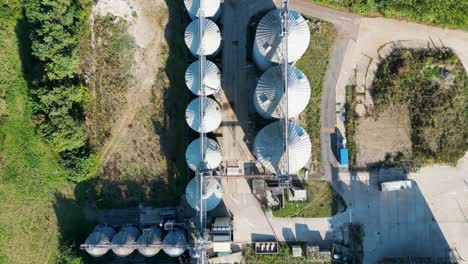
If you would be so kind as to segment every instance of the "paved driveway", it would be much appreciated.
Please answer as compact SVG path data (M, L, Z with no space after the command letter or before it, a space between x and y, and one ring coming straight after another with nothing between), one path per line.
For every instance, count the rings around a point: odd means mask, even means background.
M407 175L388 170L383 170L378 173L360 173L351 177L341 174L341 187L345 198L350 207L352 221L363 223L365 232L364 246L365 252L365 263L373 263L382 257L401 256L441 257L446 258L452 254L463 259L468 259L468 187L467 183L468 171L468 153L460 162L457 167L441 166L433 166L424 168L418 172ZM406 176L416 182L412 189L389 192L381 192L377 190L378 182L387 180L400 179Z

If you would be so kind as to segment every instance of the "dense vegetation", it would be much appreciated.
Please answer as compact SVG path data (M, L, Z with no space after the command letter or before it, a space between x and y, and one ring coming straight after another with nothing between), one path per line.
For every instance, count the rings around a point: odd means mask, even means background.
M308 78L311 86L311 99L305 110L299 118L307 131L311 138L313 148L312 151L312 157L315 165L313 169L319 175L322 169L321 158L321 146L320 142L321 126L320 118L321 112L322 92L331 51L336 37L336 32L332 25L328 22L320 21L320 31L313 26L318 20L314 18L307 18L314 23L310 23L311 39L307 50L296 65Z
M24 3L26 26L30 32L30 52L33 56L31 65L26 65L29 79L29 92L33 100L33 121L38 132L42 135L46 142L58 152L62 158L64 164L69 170L69 178L76 181L80 181L93 175L97 164L97 160L87 143L88 138L87 131L84 121L84 111L89 100L88 90L80 79L79 64L80 39L86 32L87 23L85 18L90 11L92 1L86 0L69 0L53 1L31 0Z
M358 121L357 123L359 117L355 110L356 106L356 85L347 85L346 88L346 105L345 103L346 110L345 117L346 123L345 121L346 133L347 145L349 152L349 167L355 167L357 163L357 155L359 150L355 138L355 134L357 129Z
M78 85L78 80L66 76L67 81L58 80L55 76L51 75L52 80L45 75L46 70L43 62L38 63L37 57L32 56L32 43L36 43L36 54L47 48L40 46L40 36L48 36L48 33L38 31L31 35L31 26L24 16L23 2L19 0L10 0L0 2L0 212L0 243L4 246L0 247L0 263L78 263L69 247L71 240L81 241L91 227L84 219L74 197L73 190L67 180L89 169L76 170L90 165L85 163L83 167L72 169L65 166L64 162L74 162L61 158L77 144L54 144L56 136L41 131L41 126L53 126L44 124L47 119L62 115L61 110L66 108L69 101L77 101L72 97L77 95L65 95L55 92L52 88L62 87L67 88L69 83ZM48 84L52 84L50 97L60 94L60 99L47 98ZM39 1L27 1L32 11ZM70 2L68 1L54 1L53 6ZM58 106L62 99L68 101L64 106ZM62 41L61 39L46 39L54 43ZM38 119L40 115L47 117L42 122ZM74 148L74 151L85 151L85 148ZM58 23L53 25L53 27L61 27ZM62 146L73 146L66 149ZM55 10L55 6L48 11ZM87 157L86 161L93 161ZM63 142L72 142L67 139ZM74 155L75 159L80 155Z
M450 50L440 49L428 49L414 50L400 49L392 52L379 67L373 84L372 91L376 117L392 104L398 104L408 106L411 124L412 157L399 157L413 160L418 164L445 163L454 165L465 153L468 147L468 77L459 59Z
M465 14L468 9L468 1L444 0L311 0L313 1L344 8L350 11L363 14L378 15L378 14L389 17L403 18L420 22L439 25L442 26L467 30L468 28L468 16Z

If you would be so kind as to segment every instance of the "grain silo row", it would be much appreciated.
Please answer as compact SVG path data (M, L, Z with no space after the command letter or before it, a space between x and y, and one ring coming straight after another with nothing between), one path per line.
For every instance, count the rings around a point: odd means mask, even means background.
M171 230L165 235L165 231L159 227L152 227L141 230L136 227L131 225L121 227L117 234L114 228L102 225L98 225L85 241L86 250L91 256L100 257L104 255L111 249L113 253L120 257L127 257L136 250L145 257L152 257L159 253L161 247L168 256L177 257L183 254L187 246L187 242L185 232L179 229L175 228Z
M221 14L221 0L184 0L189 15L193 21L190 22L185 31L185 42L192 56L199 59L189 65L185 73L185 79L187 87L197 97L190 102L186 108L185 117L187 123L190 128L199 133L209 133L219 128L222 120L221 107L214 99L209 97L214 95L221 90L221 72L217 65L208 59L214 58L219 52L221 48L221 31L215 22ZM205 170L213 170L219 167L222 159L222 154L220 146L215 140L205 137L203 147L201 138L196 139L189 144L186 151L186 161L189 168L195 172ZM199 194L199 178L195 177L188 184L186 188L186 200L193 209L200 210L200 202L203 201L207 211L214 209L221 201L222 192L220 182L214 178L203 181L203 193ZM204 150L204 158L200 152Z
M285 69L281 64L284 60L283 43L286 36L287 46L287 91L288 119L297 117L307 106L310 100L311 92L309 80L302 71L293 65L307 50L310 40L310 31L307 21L298 13L292 10L288 11L287 35L283 35L281 22L283 14L283 9L276 9L266 14L260 21L257 27L253 49L253 60L257 66L263 73L258 81L253 97L254 106L259 115L266 119L279 119L284 118L284 104L286 99L283 93ZM296 173L306 165L311 156L311 142L308 134L300 125L293 122L288 121L288 136L287 143L289 148L288 171L284 166L286 158L284 148L285 123L277 120L260 130L255 139L254 146L254 152L257 158L267 170L274 174L281 175L286 171L290 173Z

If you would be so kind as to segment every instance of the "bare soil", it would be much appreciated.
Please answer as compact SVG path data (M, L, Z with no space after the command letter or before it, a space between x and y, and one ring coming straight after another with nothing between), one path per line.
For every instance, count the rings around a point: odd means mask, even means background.
M411 156L411 132L409 115L407 107L393 105L390 107L376 119L373 117L361 117L358 121L359 123L357 127L356 136L355 134L358 149L357 160L357 167L365 167L379 162L384 160L387 154L394 154L401 152L406 155Z
M131 38L133 45L131 50L133 57L125 68L121 65L116 65L115 68L101 69L101 65L106 65L105 56L99 62L100 54L95 54L96 59L94 69L96 71L95 78L91 77L91 93L93 97L93 111L89 117L89 125L92 137L92 142L101 149L101 160L102 166L97 185L98 193L109 199L122 199L120 205L130 204L144 201L154 195L156 182L167 182L168 171L166 158L161 150L160 135L156 130L152 120L164 111L162 91L167 76L161 73L168 55L168 46L164 35L168 21L168 9L165 2L160 0L153 1L139 0L101 0L94 5L92 21L96 21L99 16L113 16L118 20L125 20L128 26L126 34ZM122 80L126 84L121 87L121 82L115 84L115 89L110 88L108 83L103 83L103 77L112 77L112 73L107 71L119 71L128 76ZM96 38L100 33L95 30L102 30L94 27L91 38L95 51L99 51L102 40ZM115 98L110 100L105 98Z

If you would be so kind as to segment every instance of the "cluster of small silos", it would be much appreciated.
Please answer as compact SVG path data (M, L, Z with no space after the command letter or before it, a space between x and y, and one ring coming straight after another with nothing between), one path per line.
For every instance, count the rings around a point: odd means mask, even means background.
M187 123L190 128L199 133L209 133L219 128L222 120L221 108L217 101L211 97L221 90L221 73L219 67L213 62L209 60L217 55L221 47L221 31L215 22L221 15L221 0L184 0L185 5L192 20L187 27L185 33L185 42L190 52L197 60L189 65L185 73L185 80L188 89L197 97L190 102L186 108L185 117ZM189 144L186 151L186 163L192 171L213 170L219 167L222 157L220 145L214 140L204 136L203 147L201 138L196 139ZM186 188L186 200L193 209L200 210L200 204L202 200L206 211L213 209L220 203L222 194L220 183L214 179L203 181L203 191L201 195L197 176L189 182Z
M126 257L137 251L145 257L152 257L159 253L162 248L165 253L172 257L177 257L183 254L187 248L187 241L185 231L180 229L175 228L166 233L162 228L155 226L141 230L134 226L123 226L117 233L113 227L98 225L88 237L85 242L85 249L92 257L100 257L104 255L110 250L116 255L120 257Z
M310 31L307 21L296 11L288 10L287 23L287 35L282 34L282 24L283 8L268 12L258 23L253 48L253 60L257 66L263 73L259 79L253 97L254 106L259 115L266 119L283 119L285 114L284 103L284 77L283 56L287 53L287 107L288 119L297 118L305 109L309 102L311 94L311 87L308 79L302 71L293 65L307 50L310 40ZM286 171L284 167L286 155L283 142L285 131L285 124L280 121L276 121L261 129L254 140L254 152L257 158L268 171L280 175ZM311 156L311 142L308 134L299 124L288 121L288 141L289 155L288 160L289 164L287 172L295 173L306 165ZM287 41L287 52L283 52L283 41Z

